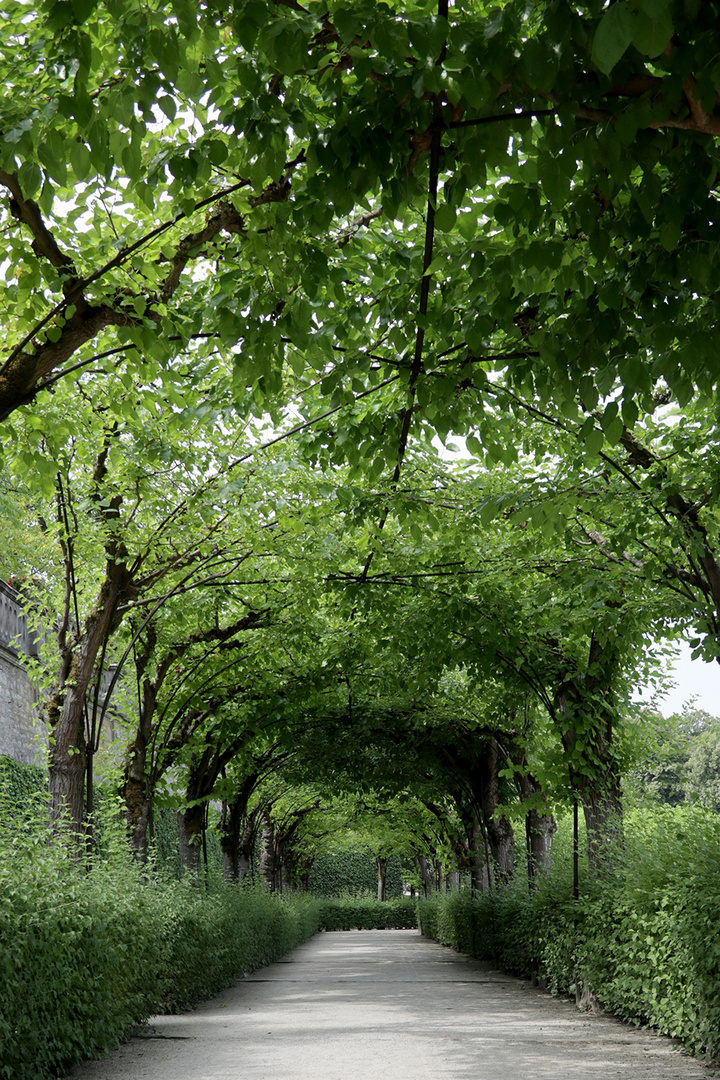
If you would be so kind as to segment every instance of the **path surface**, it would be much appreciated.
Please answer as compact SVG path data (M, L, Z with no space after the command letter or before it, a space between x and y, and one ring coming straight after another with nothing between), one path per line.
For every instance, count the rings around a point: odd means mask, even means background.
M579 1013L573 1004L562 1001L406 930L321 933L280 962L258 971L190 1013L154 1018L144 1035L132 1039L105 1060L76 1067L72 1080L401 1080L410 1077L462 1080L691 1080L710 1077L702 1065L675 1049L670 1041L626 1026L610 1018Z

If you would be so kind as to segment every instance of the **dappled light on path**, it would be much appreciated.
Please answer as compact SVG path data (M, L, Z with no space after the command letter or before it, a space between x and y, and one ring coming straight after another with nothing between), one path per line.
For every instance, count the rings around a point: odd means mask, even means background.
M342 1080L381 1080L417 1074L456 1080L524 1080L561 1080L643 1078L650 1080L690 1080L708 1075L704 1066L680 1052L668 1039L625 1026L612 1018L579 1013L571 1004L424 939L415 930L334 932L319 935L277 964L260 970L191 1013L157 1018L108 1059L76 1068L72 1080Z

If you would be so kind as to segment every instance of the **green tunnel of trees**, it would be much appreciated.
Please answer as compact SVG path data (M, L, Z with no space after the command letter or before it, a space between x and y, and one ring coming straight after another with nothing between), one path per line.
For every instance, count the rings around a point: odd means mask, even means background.
M50 0L0 24L0 62L7 90L0 125L3 309L0 375L0 564L42 646L30 667L46 732L51 823L91 850L96 786L117 794L131 851L144 864L161 807L178 813L182 867L199 872L211 825L229 881L245 878L257 851L259 875L276 891L303 887L317 858L329 852L371 850L382 897L387 859L401 857L416 891L469 885L479 894L521 875L531 888L551 874L556 820L579 805L589 879L611 873L623 850L623 799L695 800L717 811L717 734L710 719L689 714L673 731L635 698L638 686L663 685L663 643L682 636L709 663L720 658L720 543L718 510L720 7L712 0L389 2Z

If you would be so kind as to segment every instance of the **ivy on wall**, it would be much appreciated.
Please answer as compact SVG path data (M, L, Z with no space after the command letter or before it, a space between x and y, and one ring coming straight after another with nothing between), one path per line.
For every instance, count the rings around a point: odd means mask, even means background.
M20 808L24 808L33 797L47 790L47 775L45 770L40 766L22 763L7 755L0 755L0 796Z
M356 896L368 894L377 895L377 866L374 858L369 851L349 851L322 855L316 859L309 874L308 885L309 892L317 896L340 897L345 895ZM399 857L394 857L388 860L386 875L386 899L398 898L403 895L403 877L402 864Z

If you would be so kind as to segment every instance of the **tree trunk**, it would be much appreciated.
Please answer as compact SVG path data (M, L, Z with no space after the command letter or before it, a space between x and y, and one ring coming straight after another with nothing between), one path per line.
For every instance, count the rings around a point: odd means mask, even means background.
M302 892L307 893L309 890L309 875L314 861L314 857L300 855L298 865L300 888Z
M471 829L469 840L469 852L471 876L471 890L476 893L481 893L487 890L490 884L489 868L485 844L480 821L477 815L473 810Z
M449 871L446 877L446 887L448 892L458 892L460 888L460 875L459 871Z
M514 835L511 823L505 815L496 813L500 802L500 751L496 738L488 737L484 745L484 751L478 760L472 779L474 792L482 811L483 823L494 861L496 881L501 882L509 881L514 871Z
M528 810L526 827L529 841L529 872L534 882L540 876L550 876L552 867L552 847L557 825L552 814L542 814L535 808Z
M251 852L254 835L254 822L245 815L247 800L242 794L230 804L223 803L220 824L220 842L223 860L223 876L227 882L242 882L250 870Z
M262 818L263 822L260 862L260 876L269 892L274 892L276 888L276 871L274 826L268 814L264 813Z
M377 868L377 897L378 901L386 901L386 884L387 858L378 857L376 860Z
M64 694L58 693L55 698L60 707L57 723L53 725L51 720L50 760L49 771L50 820L57 827L64 819L78 839L83 835L84 805L84 784L87 762L87 749L85 737L84 710L84 700L75 687L71 685Z
M136 860L143 865L147 862L148 850L148 831L152 816L153 801L151 796L144 796L141 792L137 792L137 802L128 806L128 799L132 800L135 793L126 791L126 819L128 823L129 841L131 852Z
M199 875L202 858L202 839L204 828L204 807L201 803L190 807L183 812L178 813L177 817L179 830L181 867L184 873L193 873Z
M129 747L122 789L122 795L125 805L125 814L131 851L138 861L144 864L147 859L147 831L152 809L152 789L148 787L146 772L147 768L147 749L152 733L152 723L156 707L157 687L148 679L144 679L143 692L139 718L134 741Z
M97 658L104 643L117 627L119 620L115 610L129 588L130 579L123 564L109 564L106 577L100 590L93 610L86 620L82 636L70 653L66 650L58 686L48 701L46 711L51 730L49 776L50 820L57 825L65 816L73 833L79 838L83 835L84 801L84 782L87 764L87 749L85 735L85 709L86 695L93 676Z
M623 845L623 825L621 779L613 744L613 733L615 713L612 679L617 659L612 643L605 645L593 635L589 652L587 673L562 682L555 693L555 702L564 726L562 741L570 762L569 769L570 779L582 804L586 825L589 874L595 877L611 870Z
M539 875L549 876L551 872L552 845L557 826L552 814L543 812L537 807L543 796L542 787L527 769L526 750L511 738L507 741L508 757L519 770L514 773L514 780L520 798L526 801L535 800L526 809L526 832L528 859L528 877L531 889Z
M294 873L294 863L291 856L284 859L281 866L281 892L289 892L293 891L295 886Z
M432 865L428 859L424 856L416 856L416 862L423 886L423 890L425 898L429 898L434 889L434 873Z

